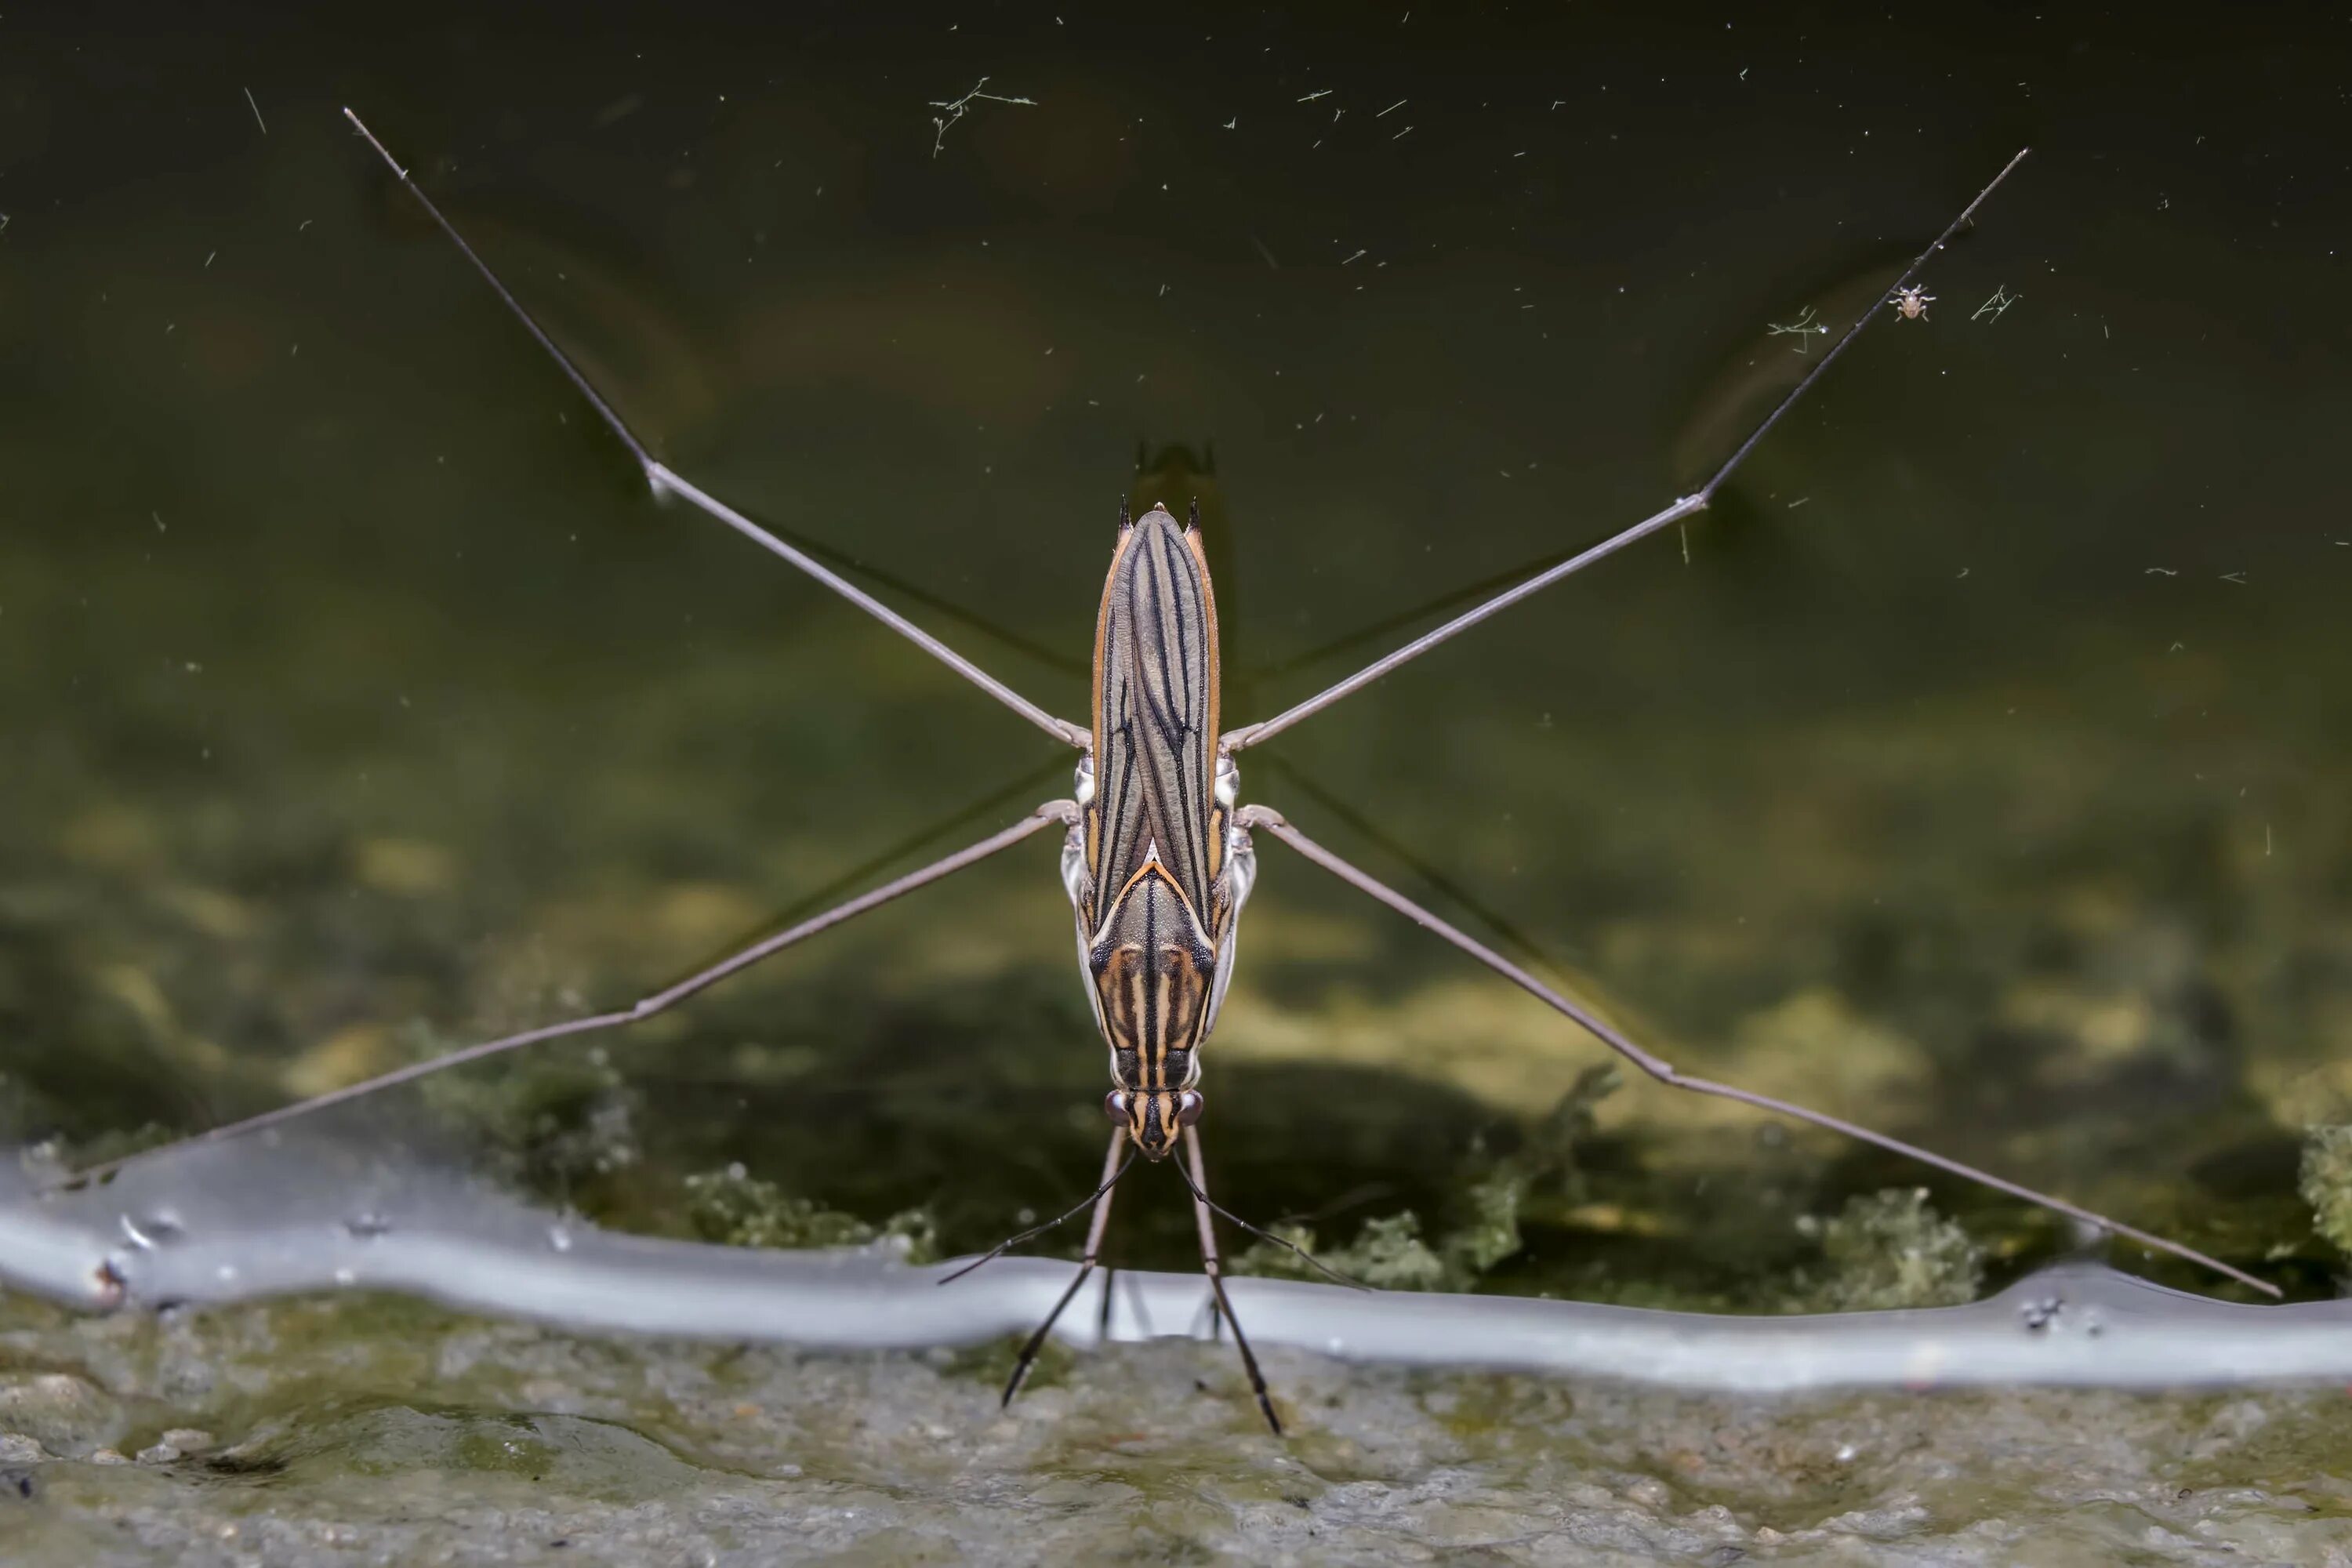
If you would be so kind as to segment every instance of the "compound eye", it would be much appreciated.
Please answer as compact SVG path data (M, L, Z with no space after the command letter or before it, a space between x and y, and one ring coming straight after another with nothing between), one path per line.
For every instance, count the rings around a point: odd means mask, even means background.
M1178 1096L1177 1121L1181 1126L1192 1127L1200 1120L1203 1108L1203 1097L1196 1091L1184 1091Z
M1124 1091L1114 1090L1106 1095L1103 1104L1104 1114L1108 1120L1115 1123L1125 1124L1129 1119L1129 1097Z

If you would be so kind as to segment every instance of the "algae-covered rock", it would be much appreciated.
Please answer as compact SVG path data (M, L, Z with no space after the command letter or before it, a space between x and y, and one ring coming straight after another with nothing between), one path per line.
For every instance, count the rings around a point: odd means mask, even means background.
M0 1434L10 1435L57 1455L80 1455L117 1436L124 1420L117 1402L85 1378L61 1370L0 1376Z
M1801 1311L1848 1311L1954 1305L1975 1300L1982 1289L1983 1254L1962 1228L1930 1207L1926 1188L1891 1189L1850 1199L1837 1215L1825 1221L1809 1215L1798 1222L1801 1233L1820 1239L1827 1272L1801 1279L1792 1305Z
M119 1410L101 1450L0 1440L0 1559L13 1564L588 1563L962 1563L994 1568L1045 1563L1611 1564L1897 1562L1935 1568L1991 1563L2341 1563L2347 1539L2340 1388L2155 1394L2072 1389L1758 1396L1679 1393L1601 1379L1354 1365L1278 1346L1260 1352L1289 1437L1261 1430L1233 1345L1175 1338L1057 1354L1057 1376L1001 1409L1003 1365L937 1353L834 1354L656 1337L591 1338L356 1293L222 1308L177 1319L46 1317L7 1329L5 1353L52 1384L66 1407ZM162 1355L211 1365L218 1375L159 1395L151 1369Z

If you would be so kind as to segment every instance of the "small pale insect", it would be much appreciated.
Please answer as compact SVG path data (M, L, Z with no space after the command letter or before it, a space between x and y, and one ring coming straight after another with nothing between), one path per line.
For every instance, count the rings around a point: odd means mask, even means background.
M1253 833L1262 834L1438 937L1559 1013L1663 1086L1727 1100L1824 1128L2203 1266L2273 1295L2274 1287L2208 1255L1918 1146L1797 1103L1685 1073L1537 976L1313 840L1271 806L1240 804L1236 754L1345 700L1405 663L1618 551L1701 511L1753 448L1870 321L1862 314L1698 489L1492 596L1285 711L1231 730L1222 725L1217 605L1197 513L1181 523L1161 505L1131 518L1123 508L1097 621L1089 722L1055 718L800 547L708 493L658 460L354 114L352 123L635 458L652 492L678 498L842 595L1079 755L1071 798L1050 800L989 837L741 949L636 1002L473 1045L197 1135L207 1141L236 1136L462 1064L550 1040L633 1025L675 1006L771 955L1058 826L1080 974L1108 1062L1111 1087L1101 1105L1110 1125L1099 1185L1069 1210L941 1277L943 1284L1079 1214L1093 1211L1076 1276L1021 1352L1003 1397L1013 1396L1057 1319L1099 1264L1114 1187L1137 1159L1171 1170L1192 1197L1204 1269L1221 1326L1231 1332L1266 1424L1281 1430L1273 1400L1229 1300L1212 1216L1241 1223L1210 1199L1202 1152L1202 1056L1234 972L1237 920L1259 871ZM1933 298L1910 282L2025 155L2021 152L1901 278L1887 299L1906 319L1923 319ZM84 1168L87 1177L162 1152L152 1149Z

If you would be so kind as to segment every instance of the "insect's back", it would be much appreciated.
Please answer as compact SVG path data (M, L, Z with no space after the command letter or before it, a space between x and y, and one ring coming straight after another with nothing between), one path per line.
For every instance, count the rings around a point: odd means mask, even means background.
M1213 889L1224 846L1213 785L1218 721L1218 644L1213 598L1198 538L1157 506L1125 532L1110 567L1097 624L1093 716L1095 794L1088 854L1094 890L1087 923L1095 925L1154 851L1205 931L1214 923Z

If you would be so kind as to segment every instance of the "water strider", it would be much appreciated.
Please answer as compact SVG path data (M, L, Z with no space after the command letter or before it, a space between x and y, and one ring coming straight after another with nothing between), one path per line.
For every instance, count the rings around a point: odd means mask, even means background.
M354 114L349 119L633 455L656 497L677 496L833 589L1080 754L1072 797L1049 801L985 838L760 942L629 1005L475 1045L199 1135L196 1141L232 1137L464 1063L545 1040L619 1026L649 1017L785 948L1051 829L1062 829L1061 875L1071 902L1079 969L1108 1056L1111 1088L1102 1105L1110 1125L1100 1184L1066 1215L1012 1238L958 1274L1091 1207L1078 1274L1023 1351L1004 1394L1013 1397L1055 1321L1097 1267L1116 1185L1138 1160L1171 1163L1193 1202L1205 1272L1223 1321L1231 1323L1261 1412L1281 1430L1266 1385L1226 1298L1213 1221L1226 1213L1209 1198L1200 1133L1202 1052L1232 976L1239 917L1258 873L1255 837L1260 832L1441 937L1584 1028L1650 1076L1673 1087L1733 1100L1843 1133L2194 1262L2274 1296L2273 1288L2205 1254L1906 1142L1787 1101L1682 1073L1542 981L1307 837L1275 809L1241 803L1238 753L1327 708L1470 627L1612 553L1700 511L1758 444L1879 311L1865 309L1700 488L1649 517L1490 596L1285 712L1228 731L1223 727L1217 610L1208 548L1198 527L1157 505L1137 519L1122 512L1096 626L1091 708L1084 725L1050 714L830 568L814 549L798 546L719 500L659 462ZM1916 277L2026 155L2021 151L1880 297L1879 304L1921 297Z

